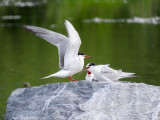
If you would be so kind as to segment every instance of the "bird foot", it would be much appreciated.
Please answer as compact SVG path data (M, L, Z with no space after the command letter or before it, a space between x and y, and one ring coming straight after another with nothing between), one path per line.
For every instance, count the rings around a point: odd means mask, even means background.
M69 77L68 77L70 81L70 82L77 81L79 80L74 80L71 76Z
M70 78L70 82L79 81L77 80L72 79L72 81Z
M75 80L73 81L77 81L79 80Z

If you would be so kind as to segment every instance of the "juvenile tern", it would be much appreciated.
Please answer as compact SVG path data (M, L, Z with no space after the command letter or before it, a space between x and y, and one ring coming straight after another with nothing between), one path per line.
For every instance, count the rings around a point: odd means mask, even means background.
M107 81L109 82L116 81L122 78L132 77L136 77L134 75L135 73L122 72L122 70L115 70L109 67L109 64L105 65L97 65L94 63L90 63L83 69L86 70L87 70L93 73L94 75L98 80L99 81Z
M40 27L26 25L22 27L30 31L36 35L40 37L54 45L57 46L59 55L59 66L61 69L61 70L55 73L50 75L43 78L41 79L52 77L58 77L63 78L68 77L70 81L77 81L73 79L72 76L73 75L79 72L83 69L84 63L84 58L91 58L91 57L82 53L78 52L81 44L81 40L78 33L73 26L69 21L65 20L65 25L68 33L68 37L65 36L59 33L54 32Z
M95 78L94 74L89 71L88 71L85 78L86 78L86 81L93 82L93 81L97 81L97 82L99 81Z

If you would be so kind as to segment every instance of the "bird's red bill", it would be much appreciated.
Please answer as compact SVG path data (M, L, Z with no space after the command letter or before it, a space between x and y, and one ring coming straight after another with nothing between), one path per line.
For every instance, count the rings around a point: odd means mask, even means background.
M86 55L83 57L88 58L93 58L90 56Z

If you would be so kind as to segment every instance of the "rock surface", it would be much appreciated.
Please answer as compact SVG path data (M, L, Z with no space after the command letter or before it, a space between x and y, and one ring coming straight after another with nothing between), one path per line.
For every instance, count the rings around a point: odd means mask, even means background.
M8 120L160 120L160 87L156 86L148 85L141 83L122 83L118 82L114 83L103 83L83 81L78 81L80 82L61 83L42 85L43 86L25 88L17 89L13 91L8 100L6 111L5 119Z

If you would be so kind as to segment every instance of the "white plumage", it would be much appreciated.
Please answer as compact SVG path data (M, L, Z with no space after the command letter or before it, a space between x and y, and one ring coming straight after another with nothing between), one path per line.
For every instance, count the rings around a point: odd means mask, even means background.
M85 81L94 82L94 81L98 82L99 81L95 78L94 74L89 71L88 71L85 78L87 80Z
M36 35L40 37L54 45L57 46L59 54L59 66L61 69L61 70L55 73L43 78L56 77L60 77L62 78L69 77L69 78L72 82L73 78L71 76L79 72L83 69L84 63L84 57L88 58L91 57L84 54L82 54L82 53L78 55L79 47L80 49L81 41L79 35L73 26L70 22L66 20L65 23L66 28L68 33L68 37L65 36L59 33L54 32L43 28L32 26L27 26L29 25L24 26L24 28L30 31Z
M122 78L132 77L136 77L134 75L135 73L122 72L122 70L115 70L108 66L110 65L106 64L108 65L97 65L93 63L89 63L89 65L88 63L85 69L84 67L84 69L89 71L94 74L95 78L99 81L107 81L111 82L112 81L116 81Z

